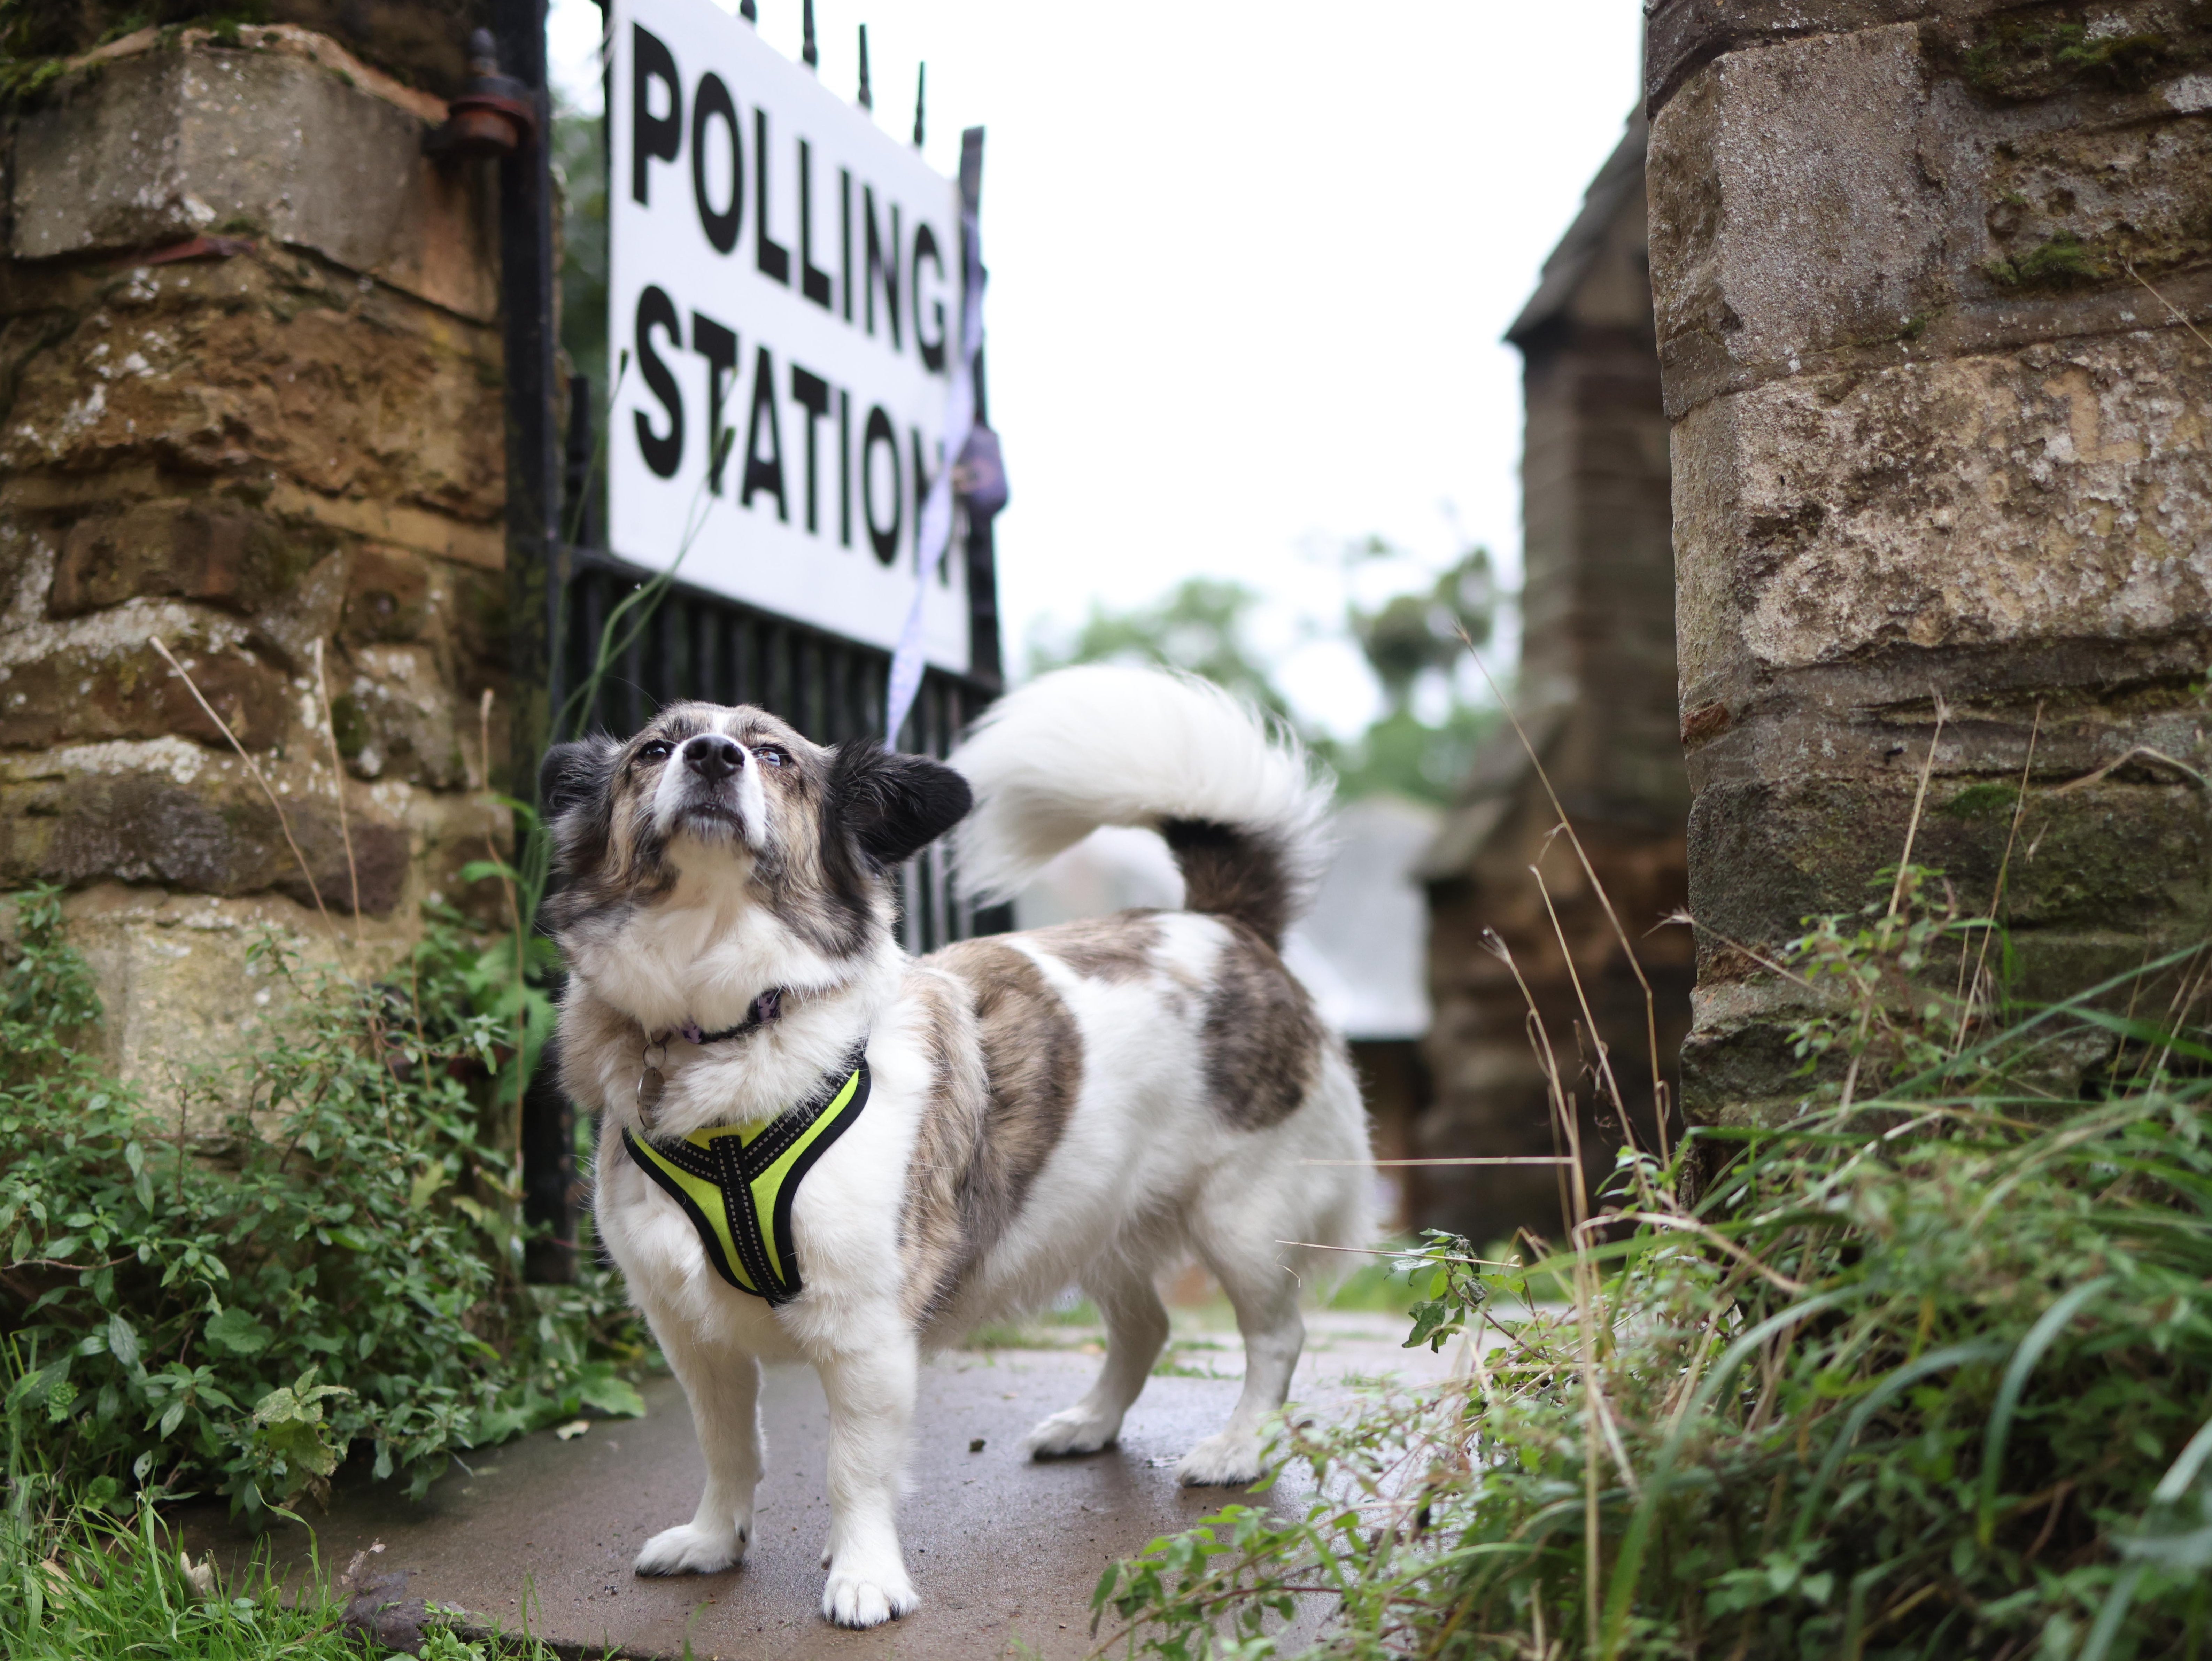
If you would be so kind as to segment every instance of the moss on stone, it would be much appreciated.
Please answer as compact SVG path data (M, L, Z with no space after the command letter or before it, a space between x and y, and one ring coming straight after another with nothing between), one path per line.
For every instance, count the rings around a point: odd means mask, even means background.
M2176 53L2166 34L2152 32L2092 35L2082 23L2049 16L2039 18L2001 18L1991 22L1964 52L1960 65L1963 80L1985 95L2014 102L2044 98L2082 84L2131 91L2144 88Z
M349 694L334 697L331 706L331 718L334 739L340 755L349 761L356 759L367 746L370 734L369 722L358 700Z
M2002 815L2009 817L2020 796L2017 785L1990 780L1966 785L1942 805L1941 812L1957 819L1970 820Z
M2094 247L2072 232L2061 232L2035 248L2016 258L1996 257L1984 263L1984 271L2002 287L2016 288L2063 289L2109 280L2114 273L2107 261L2099 258Z

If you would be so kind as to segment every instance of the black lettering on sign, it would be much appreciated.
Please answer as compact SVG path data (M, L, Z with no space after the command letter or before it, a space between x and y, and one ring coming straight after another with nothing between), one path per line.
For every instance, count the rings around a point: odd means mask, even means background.
M890 238L887 246L879 233L872 187L863 186L866 272L864 285L866 292L865 331L872 337L876 331L876 297L879 282L885 297L893 349L901 349L900 209L896 201L890 204ZM889 261L884 257L888 246Z
M849 324L854 319L853 286L853 246L852 180L849 170L840 168L840 186L842 239L841 292L843 319Z
M649 163L653 158L673 163L679 153L682 136L682 92L676 60L666 44L640 25L634 23L632 54L632 192L635 202L649 205ZM650 113L650 88L655 81L666 89L667 113L658 118Z
M805 528L809 533L818 533L817 458L817 422L828 414L830 388L825 380L794 363L792 367L792 397L805 411Z
M650 469L661 478L673 477L680 467L684 441L684 416L678 382L653 345L652 331L658 328L667 335L672 349L682 350L683 343L678 313L671 297L658 286L647 286L639 295L635 324L635 348L645 383L667 414L667 431L656 434L645 410L633 412L641 452Z
M756 255L757 270L772 280L788 286L790 280L790 258L788 249L770 239L769 227L770 208L769 118L766 110L755 108L756 145L755 160L757 189Z
M709 491L720 496L728 450L724 442L726 397L736 372L738 336L734 331L695 311L691 317L692 349L708 362L709 462Z
M940 290L944 281L944 267L933 227L926 221L916 227L911 273L914 308L914 331L926 368L933 373L944 373L946 358L946 309L941 292L930 302L930 311L934 318L935 337L933 342L924 326L925 308L921 270L925 259L934 267Z
M746 460L739 505L749 507L757 491L770 493L775 498L779 521L788 523L773 363L769 349L758 348L747 439ZM768 453L762 454L761 439L764 431L768 439Z
M719 76L710 72L702 77L694 96L691 122L691 170L696 207L703 232L717 252L727 255L735 246L739 233L744 200L743 155L736 111L729 91ZM718 118L726 130L730 180L727 202L720 210L710 206L708 162L710 152L708 124Z
M808 300L828 310L832 306L832 287L830 274L815 267L811 262L812 238L811 146L802 138L798 144L800 208L800 227L799 242L802 294Z
M853 545L852 524L850 393L841 388L838 396L839 450L839 541L842 547L848 549Z
M879 562L888 567L896 562L904 516L901 460L893 422L881 406L871 407L866 425L860 468L863 509L872 547ZM874 460L880 444L890 465L890 521L887 528L878 524Z

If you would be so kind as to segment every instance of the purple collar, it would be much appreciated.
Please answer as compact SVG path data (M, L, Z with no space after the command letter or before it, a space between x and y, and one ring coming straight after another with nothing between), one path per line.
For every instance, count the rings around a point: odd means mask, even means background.
M780 1019L788 989L775 987L764 991L754 1000L746 1019L736 1025L714 1032L703 1031L696 1021L688 1020L671 1028L669 1035L681 1038L696 1046L712 1044L746 1035Z

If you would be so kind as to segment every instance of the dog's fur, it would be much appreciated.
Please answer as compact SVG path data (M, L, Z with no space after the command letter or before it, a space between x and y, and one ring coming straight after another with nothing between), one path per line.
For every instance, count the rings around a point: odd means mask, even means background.
M1246 1343L1246 1381L1228 1426L1182 1458L1188 1483L1248 1483L1261 1476L1263 1419L1283 1403L1304 1337L1296 1300L1308 1253L1282 1243L1360 1244L1366 1228L1367 1134L1352 1069L1276 949L1315 875L1322 797L1294 745L1269 738L1245 707L1204 684L1146 670L1086 667L1044 677L1000 701L949 767L862 743L826 750L758 708L672 705L634 739L562 745L548 756L540 790L555 828L558 886L548 910L571 970L559 1032L563 1083L601 1121L597 1192L599 1228L688 1394L707 1470L694 1519L652 1537L636 1561L641 1574L721 1571L742 1555L763 1459L757 1399L761 1360L805 1359L819 1371L832 1413L825 1616L868 1627L915 1607L894 1519L921 1354L1079 1283L1105 1317L1109 1353L1091 1391L1028 1434L1036 1456L1090 1452L1113 1443L1169 1332L1155 1279L1194 1252L1226 1288ZM622 1131L665 1136L774 1118L866 1040L872 1099L805 1179L791 1220L804 1289L779 1307L733 1289L715 1276L685 1215L623 1154ZM958 842L958 866L971 894L1006 894L1046 860L1102 823L1158 827L1182 864L1188 905L963 943L915 961L896 945L890 870L962 817L978 801ZM787 988L781 1018L741 1038L702 1046L670 1038L649 1128L637 1105L645 1044L690 1021L708 1031L739 1023L764 990Z

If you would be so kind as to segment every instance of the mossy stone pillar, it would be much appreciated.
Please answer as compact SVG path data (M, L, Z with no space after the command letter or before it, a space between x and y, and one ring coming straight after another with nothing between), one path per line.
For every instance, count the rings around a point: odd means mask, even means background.
M507 751L501 377L493 180L489 164L434 164L421 149L463 71L468 7L392 3L275 10L350 28L344 41L300 24L150 27L52 63L7 112L0 161L0 893L58 882L107 1003L103 1040L125 1077L156 1087L249 1043L270 998L246 961L252 931L273 924L356 967L380 968L418 936L426 900L471 904L458 870L507 832L487 779L483 696L492 693L489 758L502 775ZM161 640L272 786L301 859L252 773L152 644ZM64 53L83 41L30 42Z
M1988 904L2012 827L2017 781L2031 777L2005 897L2029 997L2069 991L2204 935L2208 908L2208 665L2212 665L2212 11L2169 0L2013 7L1888 0L1658 0L1647 37L1652 276L1673 450L1681 709L1694 797L1689 844L1691 905L1704 925L1685 1101L1708 1120L1786 1109L1801 1091L1784 1039L1797 999L1759 963L1810 913L1856 909L1904 846L1917 785L1933 748L1932 778L1913 858L1948 871L1970 906Z

